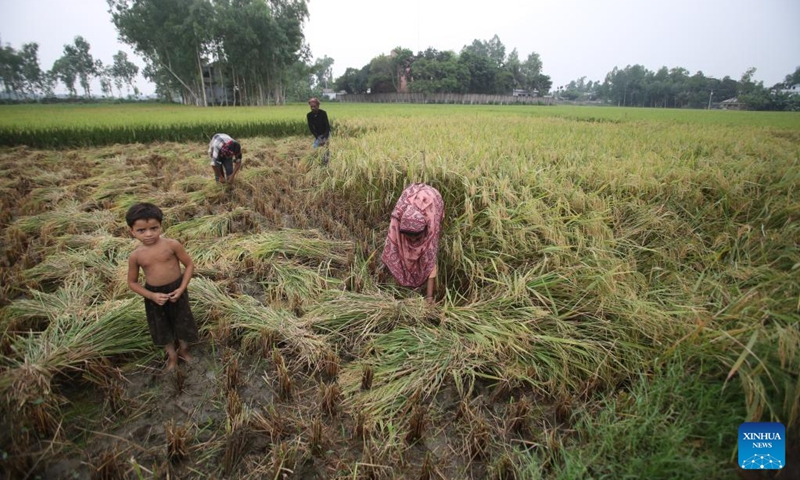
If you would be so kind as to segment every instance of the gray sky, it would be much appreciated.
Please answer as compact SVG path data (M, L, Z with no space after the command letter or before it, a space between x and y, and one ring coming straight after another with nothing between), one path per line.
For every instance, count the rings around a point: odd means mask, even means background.
M400 46L416 52L430 47L458 52L474 40L489 40L497 33L509 54L515 47L522 61L532 52L538 53L543 63L543 73L550 76L555 88L585 75L588 80L601 80L615 67L640 64L653 72L662 66L687 68L691 74L701 71L707 76L721 78L727 75L738 80L749 67L756 67L755 79L770 87L800 66L800 0L496 0L478 3L467 0L408 0L392 3L381 0L309 0L310 17L303 30L314 57L328 56L334 59L334 77L340 76L348 67L361 68L374 57ZM63 51L63 46L80 34L91 44L91 55L109 65L118 50L126 51L136 64L143 65L130 47L119 42L105 0L0 0L4 20L0 24L0 40L18 50L24 42L39 42L39 58L42 69L49 69ZM145 93L153 92L153 87L140 77L137 85Z

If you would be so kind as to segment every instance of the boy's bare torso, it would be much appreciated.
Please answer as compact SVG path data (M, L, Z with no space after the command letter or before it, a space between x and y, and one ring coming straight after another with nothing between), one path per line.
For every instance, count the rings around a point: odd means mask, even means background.
M177 245L177 241L162 237L152 245L140 245L133 253L137 265L144 271L147 284L151 286L162 286L173 282L180 278L182 274L179 260L175 252L174 246Z

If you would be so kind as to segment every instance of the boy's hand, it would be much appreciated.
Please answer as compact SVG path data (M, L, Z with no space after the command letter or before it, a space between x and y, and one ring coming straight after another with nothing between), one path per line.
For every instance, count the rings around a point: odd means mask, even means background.
M175 303L181 296L183 292L180 288L168 294L169 301Z
M163 306L167 301L171 299L169 294L159 293L153 293L150 299L154 302L158 304Z

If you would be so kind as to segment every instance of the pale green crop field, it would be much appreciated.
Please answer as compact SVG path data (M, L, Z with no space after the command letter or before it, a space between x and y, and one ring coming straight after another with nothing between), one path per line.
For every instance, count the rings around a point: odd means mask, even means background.
M792 112L748 112L740 111L615 108L568 106L520 106L361 104L329 102L321 106L329 113L332 120L347 119L393 117L419 117L464 116L492 114L514 117L553 117L586 121L605 121L636 122L640 121L673 122L712 125L736 125L800 130L800 115ZM165 124L187 124L217 121L222 118L234 123L304 120L309 107L305 104L292 104L280 106L250 107L198 107L166 104L145 103L141 104L35 105L0 105L0 127L43 128L71 126L91 126Z

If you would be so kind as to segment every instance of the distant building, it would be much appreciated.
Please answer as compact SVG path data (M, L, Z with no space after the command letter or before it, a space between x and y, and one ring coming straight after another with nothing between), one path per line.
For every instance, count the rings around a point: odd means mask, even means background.
M733 97L720 102L720 108L727 110L740 110L744 109L745 105L739 101L737 97Z
M235 89L233 81L223 75L222 69L217 67L215 62L203 67L203 81L208 105L230 105L239 104L239 99L234 96Z
M780 93L791 95L800 95L800 84L795 84L791 86L790 87L779 90L779 94Z
M331 89L327 88L323 88L322 91L322 97L328 100L335 100L337 96L337 93Z

